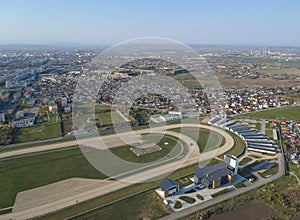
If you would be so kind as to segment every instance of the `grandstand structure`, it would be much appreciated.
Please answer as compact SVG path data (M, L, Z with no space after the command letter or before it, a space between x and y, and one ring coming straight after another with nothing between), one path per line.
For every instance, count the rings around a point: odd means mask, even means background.
M221 116L216 116L209 121L208 124L220 127L230 131L236 134L242 138L245 142L246 144L247 150L252 151L263 153L272 154L276 154L281 152L279 146L270 138L266 135L261 133L258 129L254 129L248 126L234 121L229 119L220 117Z

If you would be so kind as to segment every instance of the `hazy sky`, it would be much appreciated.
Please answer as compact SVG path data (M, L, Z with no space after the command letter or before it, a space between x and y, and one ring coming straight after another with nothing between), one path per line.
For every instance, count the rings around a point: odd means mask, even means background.
M63 42L94 43L114 43L138 37L162 37L169 38L186 43L212 44L283 45L300 46L300 0L284 0L280 1L272 0L177 0L108 0L104 1L100 0L1 0L0 5L0 43L59 43Z

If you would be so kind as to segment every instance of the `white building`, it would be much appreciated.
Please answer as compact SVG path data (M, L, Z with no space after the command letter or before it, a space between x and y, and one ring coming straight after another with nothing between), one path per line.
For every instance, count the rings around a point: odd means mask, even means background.
M165 115L161 115L160 118L162 120L165 122L173 121L176 120L180 120L182 119L182 115L181 112L178 112L170 111L169 114Z

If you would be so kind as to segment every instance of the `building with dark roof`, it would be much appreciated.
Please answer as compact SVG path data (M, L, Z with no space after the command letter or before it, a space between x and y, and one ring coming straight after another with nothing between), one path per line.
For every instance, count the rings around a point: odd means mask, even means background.
M169 179L165 178L159 185L159 186L163 193L163 197L165 198L167 197L175 194L178 193L179 189L179 185L176 181Z
M203 184L205 187L210 188L216 188L224 184L229 183L234 181L234 178L237 173L238 164L238 160L234 157L229 155L225 155L224 158L224 162L215 165L198 168L197 169L194 176L194 183L197 184Z

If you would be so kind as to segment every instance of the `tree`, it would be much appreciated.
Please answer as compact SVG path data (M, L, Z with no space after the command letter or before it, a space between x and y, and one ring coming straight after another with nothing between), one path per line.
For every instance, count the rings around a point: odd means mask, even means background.
M145 109L137 109L133 108L131 109L129 114L134 118L133 122L135 122L135 120L138 125L144 125L149 124L150 117L150 113L149 110Z
M13 127L11 125L1 124L0 125L0 145L7 145L11 143L13 138Z

